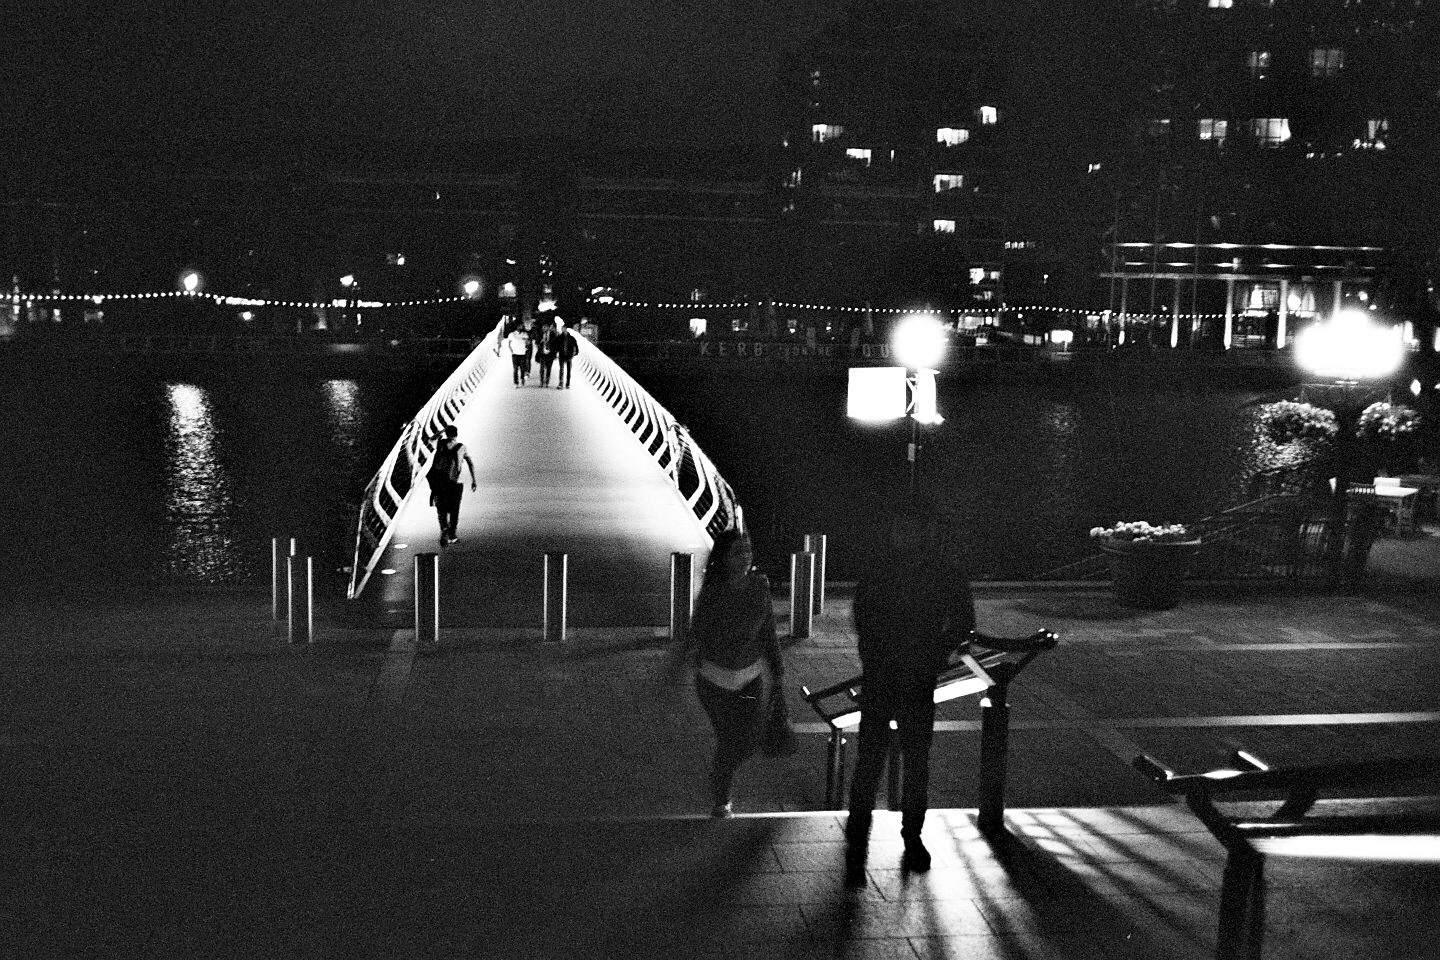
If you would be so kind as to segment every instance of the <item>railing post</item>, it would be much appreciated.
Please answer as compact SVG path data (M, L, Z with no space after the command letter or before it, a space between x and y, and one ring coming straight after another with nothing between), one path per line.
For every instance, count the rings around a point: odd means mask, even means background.
M543 588L543 637L545 641L558 642L565 640L567 612L568 553L560 552L548 552L544 555Z
M812 611L817 616L823 614L825 601L827 534L807 534L804 538L804 551L814 553L816 570Z
M902 810L902 794L903 758L899 745L897 725L892 719L888 733L886 766L887 778L887 796L888 808L893 811Z
M281 596L286 588L281 584L289 582L283 579L286 575L286 564L285 557L295 555L297 547L296 538L288 538L288 552L284 552L282 545L287 538L272 537L272 621L279 621L281 617Z
M417 553L414 558L415 630L415 641L417 648L438 649L440 634L439 554L435 553Z
M826 800L828 809L842 809L845 805L843 794L845 783L845 750L846 740L843 732L840 728L832 727L828 738L827 751Z
M313 606L313 558L291 555L286 558L287 610L287 639L289 643L313 643L314 633ZM303 619L303 630L296 621Z
M810 637L814 584L814 554L807 552L792 553L790 577L790 597L791 637L803 639Z
M671 553L670 608L670 638L679 642L688 636L693 608L693 557L691 553L677 551Z
M1003 667L997 667L990 672L996 681L981 700L982 712L981 749L979 782L980 796L977 825L981 833L994 834L1003 831L1004 799L1007 773L1009 721L1008 686L1010 678Z

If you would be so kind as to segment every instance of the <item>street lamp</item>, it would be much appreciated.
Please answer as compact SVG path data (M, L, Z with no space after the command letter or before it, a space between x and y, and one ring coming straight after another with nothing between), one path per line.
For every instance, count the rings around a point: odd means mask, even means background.
M1304 371L1327 382L1305 384L1306 400L1314 399L1335 413L1337 422L1334 486L1331 503L1331 533L1327 547L1327 560L1331 569L1332 586L1341 583L1348 514L1347 501L1357 421L1373 387L1361 385L1365 381L1373 381L1389 376L1399 367L1404 351L1396 330L1376 324L1364 310L1345 309L1337 311L1329 320L1316 323L1301 331L1295 342L1295 360Z
M350 302L352 319L357 330L361 323L358 299L358 280L353 273L348 273L340 278L341 285L347 291L348 295L345 299Z
M910 490L912 495L917 491L922 425L937 425L943 422L937 404L936 367L943 358L947 347L945 326L934 315L918 313L904 316L893 330L891 346L900 367L852 368L849 372L849 387L847 397L847 414L853 419L865 421L885 421L909 417L911 433L906 459L910 462Z

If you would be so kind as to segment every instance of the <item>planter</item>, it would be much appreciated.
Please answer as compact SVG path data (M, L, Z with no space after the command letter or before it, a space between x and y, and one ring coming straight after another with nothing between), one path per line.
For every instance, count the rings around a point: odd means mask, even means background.
M1100 548L1109 558L1116 599L1121 605L1144 609L1170 609L1178 604L1186 578L1202 542L1197 540L1166 542L1111 541L1100 543Z

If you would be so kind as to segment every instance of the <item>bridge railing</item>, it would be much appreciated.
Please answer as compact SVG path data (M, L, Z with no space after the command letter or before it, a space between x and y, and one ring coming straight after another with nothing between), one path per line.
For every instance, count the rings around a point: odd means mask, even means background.
M583 374L628 427L653 459L667 474L710 538L727 529L744 526L743 513L732 489L686 429L614 361L583 337L575 336L580 345L579 357Z
M500 330L498 326L480 341L413 418L403 428L400 437L366 488L359 513L352 573L347 595L352 600L358 597L389 541L395 520L414 488L416 479L428 469L438 441L447 426L454 422L478 384L497 361Z

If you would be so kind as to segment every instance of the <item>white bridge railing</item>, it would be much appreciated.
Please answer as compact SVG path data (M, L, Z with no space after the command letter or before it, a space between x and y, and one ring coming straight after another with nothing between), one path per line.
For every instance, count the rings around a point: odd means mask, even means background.
M577 335L581 372L625 423L655 461L668 474L680 495L694 513L709 538L731 527L743 528L743 513L730 486L683 426L614 361L586 339Z
M391 537L395 520L414 489L416 480L429 468L437 442L446 427L453 423L478 384L498 360L497 346L500 329L497 325L470 353L402 430L401 436L365 490L357 525L355 550L347 596L352 600L359 596Z

